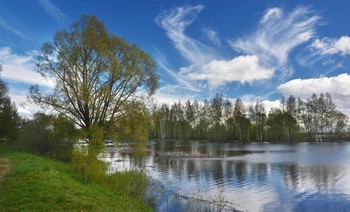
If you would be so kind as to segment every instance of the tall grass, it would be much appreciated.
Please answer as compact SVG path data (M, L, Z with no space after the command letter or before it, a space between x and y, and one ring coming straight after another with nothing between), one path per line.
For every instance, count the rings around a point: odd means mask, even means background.
M114 175L107 175L100 181L93 180L86 182L85 177L78 171L69 164L26 153L5 148L6 150L0 150L0 157L10 158L14 165L11 171L1 185L0 194L0 211L152 211L144 202L140 195L133 196L141 188L145 185L145 176L139 173L121 173ZM0 143L0 147L5 146Z
M111 174L106 174L107 172L108 164L100 160L96 156L92 158L88 153L92 149L84 148L76 148L73 152L72 163L73 167L83 173L84 178L86 182L93 183L98 183L107 187L111 189L119 194L123 196L141 199L146 192L147 182L147 177L145 173L141 171L128 171L118 172Z

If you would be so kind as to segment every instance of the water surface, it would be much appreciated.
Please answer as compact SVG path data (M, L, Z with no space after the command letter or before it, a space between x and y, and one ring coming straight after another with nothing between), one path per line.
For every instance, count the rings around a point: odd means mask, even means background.
M350 143L308 143L286 144L258 143L239 144L196 141L166 141L158 142L150 141L149 146L151 151L140 160L128 154L108 151L104 159L110 163L109 173L119 170L141 169L146 171L152 180L151 187L156 211L179 211L190 210L199 205L194 206L193 202L207 204L220 202L226 206L204 206L226 210L253 211L350 211ZM175 152L197 155L206 154L208 158L192 158L162 157L158 153Z

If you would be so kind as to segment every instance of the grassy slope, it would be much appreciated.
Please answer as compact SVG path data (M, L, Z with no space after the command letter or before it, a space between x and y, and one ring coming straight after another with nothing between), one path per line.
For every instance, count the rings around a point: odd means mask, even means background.
M78 211L151 211L141 200L124 197L116 193L105 187L95 184L88 184L84 183L83 176L72 169L69 165L34 155L13 150L9 150L8 146L0 141L0 157L6 157L12 160L14 167L0 186L0 211Z

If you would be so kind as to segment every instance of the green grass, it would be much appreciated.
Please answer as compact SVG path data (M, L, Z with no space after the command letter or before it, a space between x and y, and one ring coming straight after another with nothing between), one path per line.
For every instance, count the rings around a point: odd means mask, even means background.
M0 157L5 157L10 159L13 163L12 169L0 186L0 211L152 211L140 198L133 198L108 187L97 183L85 183L84 177L69 165L64 163L27 153L17 151L0 141ZM121 180L120 185L124 184Z

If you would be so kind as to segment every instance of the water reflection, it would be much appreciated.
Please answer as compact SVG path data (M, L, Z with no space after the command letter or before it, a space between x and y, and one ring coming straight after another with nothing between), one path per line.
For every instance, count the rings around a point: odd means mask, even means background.
M161 211L184 211L188 205L185 200L174 199L174 193L184 197L194 197L202 190L201 198L210 200L221 195L237 210L250 211L332 211L336 210L349 211L350 207L350 149L350 143L288 144L271 144L267 143L241 144L188 141L162 142L150 142L150 152L140 159L124 153L106 152L104 159L110 163L109 172L120 170L140 169L145 170L156 184L163 185L163 193L156 198L156 210ZM183 152L193 154L208 154L209 158L172 158L159 156L158 152Z

